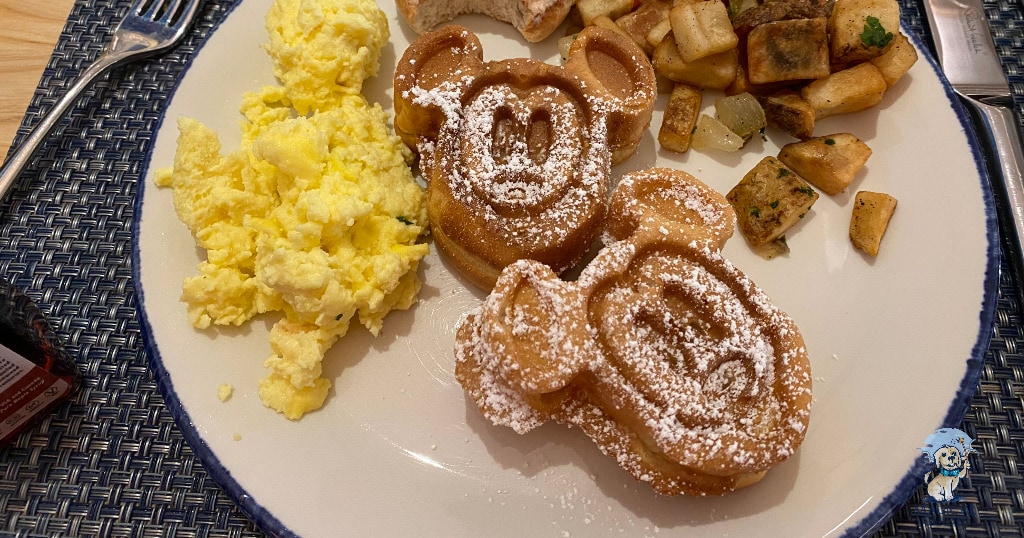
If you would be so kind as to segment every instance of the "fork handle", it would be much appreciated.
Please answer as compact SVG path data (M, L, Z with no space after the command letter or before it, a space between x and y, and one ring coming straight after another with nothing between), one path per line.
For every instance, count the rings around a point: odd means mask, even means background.
M46 138L66 111L74 102L85 88L96 78L118 62L122 58L109 55L103 55L83 71L76 81L32 129L25 140L9 157L0 169L0 202L2 200L31 160L36 150Z
M993 189L1002 200L1002 210L1008 212L1005 224L1012 255L1011 266L1016 270L1019 285L1024 288L1024 151L1018 129L1018 123L1011 103L1006 106L990 104L966 97L963 101L974 110L983 128L982 133L996 160L1000 181L994 181Z

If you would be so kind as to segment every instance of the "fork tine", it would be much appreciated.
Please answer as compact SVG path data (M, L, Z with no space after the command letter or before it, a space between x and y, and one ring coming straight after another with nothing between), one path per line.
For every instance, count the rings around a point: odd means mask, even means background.
M133 8L133 12L138 16L153 20L159 11L162 4L163 4L162 0L137 0L137 2Z
M138 17L150 20L171 27L185 26L191 20L200 3L200 0L137 0L130 12Z
M117 26L110 41L102 54L86 69L70 88L38 122L24 142L4 161L0 158L0 200L13 184L17 177L29 162L30 158L64 113L92 80L114 66L132 59L154 54L174 46L182 40L198 11L202 0L170 0L170 7L162 0L135 0L125 16Z
M202 0L174 0L172 6L167 10L164 21L168 25L182 28L187 27L193 18L200 5Z
M174 21L177 14L182 3L182 0L172 0L168 6L164 10L159 20L159 22L166 24L170 24Z

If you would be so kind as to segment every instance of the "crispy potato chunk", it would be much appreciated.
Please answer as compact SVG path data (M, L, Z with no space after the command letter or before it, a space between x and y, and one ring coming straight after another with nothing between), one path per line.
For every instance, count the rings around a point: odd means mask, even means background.
M652 27L649 31L646 37L647 42L656 48L666 37L670 36L672 31L670 19L666 18L658 24Z
M815 118L820 119L834 115L859 111L874 106L881 101L888 86L878 68L870 62L865 62L843 70L835 72L827 77L813 81L801 89L801 96L815 109Z
M660 38L653 42L648 41L647 37L655 26L668 21L668 14L672 7L672 0L645 0L634 10L614 20L619 27L624 31L650 56L653 52L654 48L668 32L663 33Z
M749 34L747 42L747 75L751 83L760 84L793 80L806 80L822 78L830 75L830 62L826 18L787 20L767 23L756 26Z
M751 30L757 26L765 23L785 20L806 19L812 19L821 17L828 18L831 12L831 3L827 0L783 0L781 1L772 1L760 2L734 16L733 21L734 30L741 39L748 35Z
M797 89L808 82L806 80L798 81L784 81L762 84L755 84L750 81L743 60L738 63L736 76L731 84L723 90L726 95L734 95L742 93L750 93L758 97L776 94L777 93Z
M720 0L700 0L694 2L684 1L675 5L669 13L669 18L680 56L688 63L737 48L739 38L734 31L726 5Z
M857 137L849 133L838 133L816 137L810 139L785 145L779 152L778 158L814 186L829 195L838 194L848 187L872 154L871 148Z
M877 256L881 242L897 204L897 200L888 194L868 191L860 191L856 195L852 211L850 226L850 238L855 247L872 256Z
M770 260L780 255L787 254L791 251L790 250L787 242L785 236L780 236L779 238L759 246L753 248L754 252L766 260Z
M702 104L702 93L700 89L681 83L675 83L666 105L662 124L657 138L662 148L682 153L688 151Z
M753 247L760 247L779 238L806 214L820 195L801 177L777 158L768 156L764 158L742 178L742 179L726 196L736 212L740 230Z
M881 73L888 87L892 87L918 60L917 51L904 34L897 33L885 53L871 60Z
M738 66L738 49L734 48L724 52L701 58L692 62L685 61L679 54L675 39L670 34L656 47L652 59L652 63L656 73L674 82L680 82L707 89L723 89L729 86L736 77Z
M591 25L601 27L613 31L622 35L632 40L632 37L617 25L612 19L605 15L600 15L591 20Z
M791 92L787 92L766 96L759 99L765 112L768 124L776 127L801 140L810 138L813 134L815 123L815 111L812 105L798 94Z
M737 66L737 71L735 77L728 87L724 88L724 93L727 95L734 95L742 93L755 93L757 87L748 80L746 69L741 61Z
M575 5L581 17L584 26L590 26L595 18L600 16L604 16L614 20L630 12L633 6L632 0L576 0Z
M830 52L834 64L846 64L870 60L882 54L900 28L900 8L897 0L836 0L829 20Z

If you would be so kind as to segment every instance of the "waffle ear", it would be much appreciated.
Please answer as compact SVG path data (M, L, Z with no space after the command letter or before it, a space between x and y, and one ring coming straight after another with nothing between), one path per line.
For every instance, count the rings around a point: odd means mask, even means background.
M695 241L716 251L720 251L734 232L736 221L735 211L725 197L689 174L680 170L665 168L651 168L627 174L620 181L611 197L605 231L614 239L622 240L640 231L652 233L666 233L671 228L674 233L681 233L686 241Z
M537 395L553 393L562 389L579 373L591 348L590 336L586 328L586 302L576 286L559 279L550 268L541 263L529 260L522 260L507 267L495 286L498 296L502 297L487 314L486 337L501 346L505 359L501 375L518 390Z
M455 374L458 381L486 416L509 426L519 433L524 433L546 422L562 407L571 389L571 383L592 360L592 344L586 325L586 302L574 285L562 281L545 265L537 261L523 260L506 267L494 288L497 294L468 316L458 327Z
M413 46L408 47L397 65L394 79L395 131L409 147L414 148L420 138L436 139L438 131L445 121L445 115L438 100L425 95L430 92L444 88L444 93L461 93L477 74L484 70L482 46L476 34L459 25L450 25L421 36Z
M612 103L611 111L606 118L607 125L608 145L612 152L612 164L618 164L633 154L647 131L653 114L653 105L657 97L657 85L654 71L644 52L634 42L611 30L595 26L588 26L578 34L569 49L565 69L583 82L584 86L599 102Z

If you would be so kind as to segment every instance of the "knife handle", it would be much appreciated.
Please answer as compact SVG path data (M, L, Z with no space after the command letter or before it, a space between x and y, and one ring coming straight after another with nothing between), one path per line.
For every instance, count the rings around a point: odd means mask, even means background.
M1004 212L1004 233L1012 253L1011 264L1015 270L1019 285L1024 287L1024 149L1022 149L1016 116L1011 106L1002 106L985 103L978 100L964 97L964 101L975 113L983 128L981 133L996 159L997 172L1002 181L994 181L993 189L1001 199L1001 208Z

